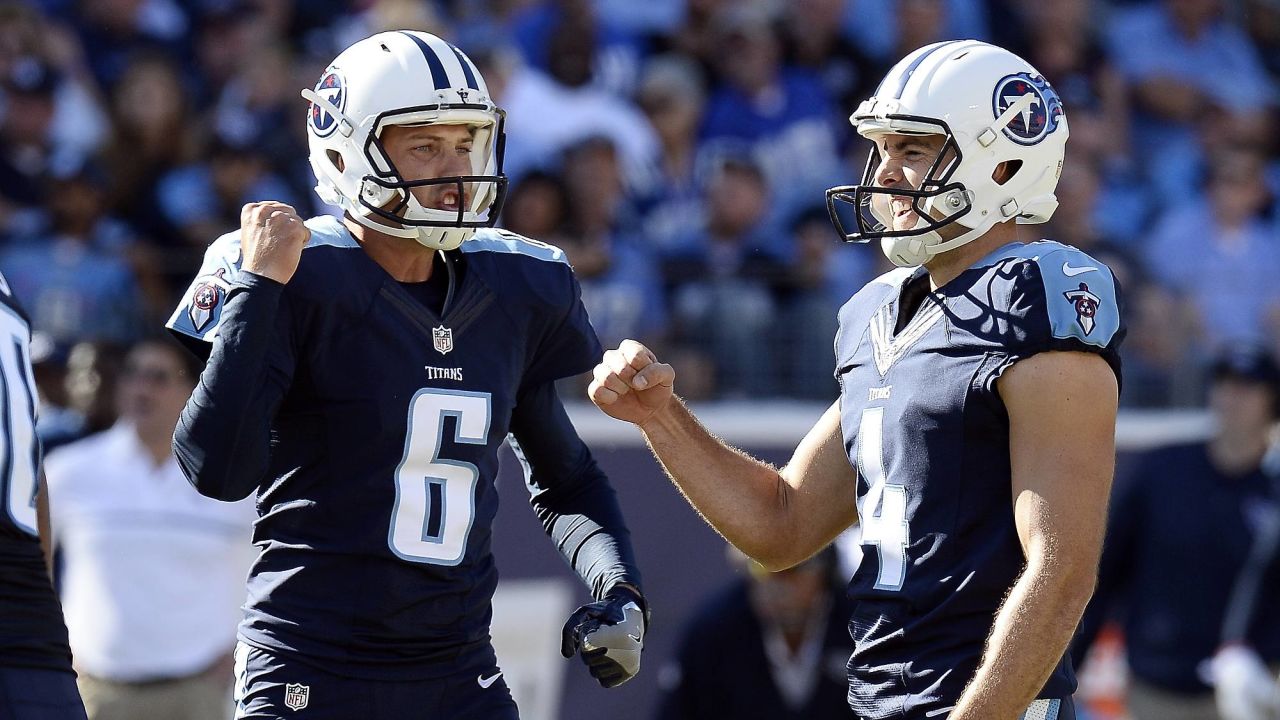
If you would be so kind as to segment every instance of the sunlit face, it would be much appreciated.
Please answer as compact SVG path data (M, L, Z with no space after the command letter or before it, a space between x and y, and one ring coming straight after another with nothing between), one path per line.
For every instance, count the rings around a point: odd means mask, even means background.
M876 137L875 141L880 155L880 162L874 173L874 183L876 187L916 189L920 188L943 148L945 137L941 135L915 135L885 134ZM881 215L891 217L890 229L896 231L913 229L917 225L919 218L913 207L912 198L904 195L884 196L876 193L872 199Z
M381 133L381 140L386 153L403 180L410 181L469 175L473 174L472 156L475 139L475 128L465 125L422 125L418 126L389 126ZM443 184L412 188L411 192L424 208L452 211L469 207L475 192L474 183L466 183L460 196L458 184Z

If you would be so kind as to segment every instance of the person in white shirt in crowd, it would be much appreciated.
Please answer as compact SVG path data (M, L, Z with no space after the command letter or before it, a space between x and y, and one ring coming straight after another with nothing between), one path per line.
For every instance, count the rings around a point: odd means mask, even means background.
M252 501L228 504L200 496L186 480L172 455L171 441L178 417L200 374L196 359L168 339L145 339L130 349L117 388L120 419L109 429L63 447L48 456L46 468L54 506L55 542L62 560L61 595L81 691L90 720L136 720L144 717L171 720L225 720L231 708L232 653L244 583L253 554L251 542Z

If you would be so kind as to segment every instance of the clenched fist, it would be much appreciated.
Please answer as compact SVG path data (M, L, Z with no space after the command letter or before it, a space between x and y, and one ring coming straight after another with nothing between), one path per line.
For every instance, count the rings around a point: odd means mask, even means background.
M241 242L244 269L255 274L269 278L286 285L297 270L302 250L312 234L292 206L280 202L266 201L243 205L241 216Z
M594 368L592 381L588 390L589 397L603 411L612 417L642 426L671 402L675 372L671 365L659 363L655 355L641 343L629 339L623 341L618 348L605 353L601 363Z

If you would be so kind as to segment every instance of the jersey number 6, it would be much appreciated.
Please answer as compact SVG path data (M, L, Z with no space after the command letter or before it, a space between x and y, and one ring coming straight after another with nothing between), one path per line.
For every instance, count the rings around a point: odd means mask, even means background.
M465 555L467 540L474 518L475 491L479 477L479 470L471 463L441 459L439 455L444 439L445 416L456 418L454 443L486 445L491 419L491 395L487 393L422 389L416 393L409 406L408 430L403 458L396 471L396 500L391 519L388 542L393 553L406 561L451 566L459 564Z

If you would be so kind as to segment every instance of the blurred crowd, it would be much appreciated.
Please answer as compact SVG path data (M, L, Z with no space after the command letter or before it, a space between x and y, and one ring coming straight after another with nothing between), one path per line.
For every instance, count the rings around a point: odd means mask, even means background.
M867 148L845 119L898 58L923 44L961 36L990 40L1020 53L1044 73L1063 98L1071 132L1055 218L1025 234L1073 244L1109 263L1124 285L1129 325L1123 403L1133 408L1191 405L1203 400L1205 360L1223 343L1245 340L1280 345L1280 235L1276 84L1280 70L1280 1L1266 0L488 0L11 0L0 4L0 267L32 315L47 373L64 373L78 343L125 344L155 332L189 282L209 241L237 227L242 203L269 198L293 204L303 214L334 213L312 193L300 88L314 86L329 58L355 39L386 29L422 29L452 40L476 61L507 118L506 174L513 180L502 226L564 248L584 285L584 299L604 343L639 337L681 367L682 393L692 398L834 397L831 342L840 303L887 267L877 248L840 245L827 219L823 191L861 178Z

